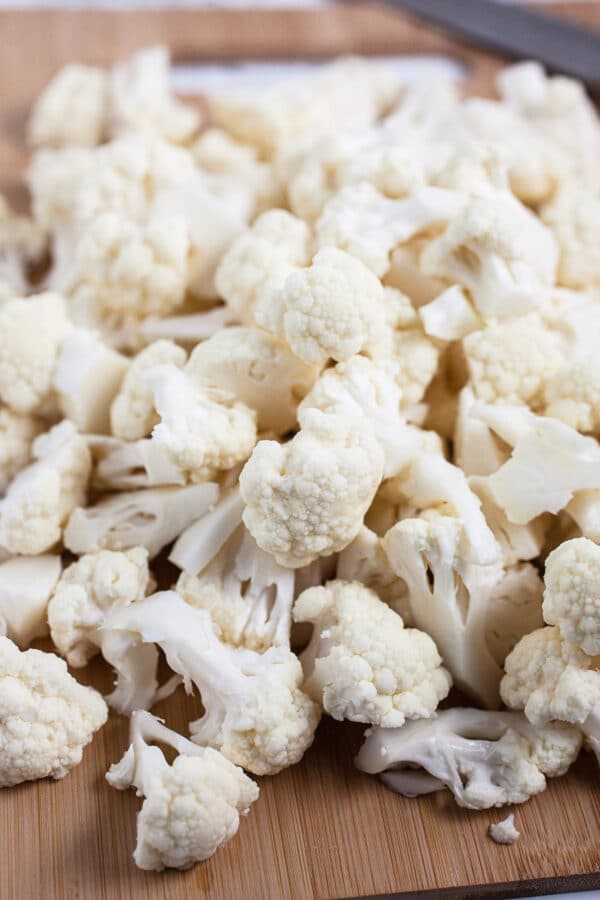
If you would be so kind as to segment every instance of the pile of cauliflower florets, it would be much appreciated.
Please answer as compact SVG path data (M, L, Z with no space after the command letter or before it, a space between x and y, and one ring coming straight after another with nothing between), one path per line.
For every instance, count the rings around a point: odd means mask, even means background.
M499 100L462 99L452 82L428 79L408 86L378 64L344 59L303 79L208 97L208 119L171 94L167 51L155 47L107 71L71 64L56 75L35 105L29 124L31 219L0 205L0 634L0 786L68 774L111 709L131 719L131 745L106 775L111 785L143 794L134 859L142 869L185 868L209 857L234 835L259 793L254 779L297 763L311 745L321 714L370 726L356 764L410 797L447 787L461 806L480 809L524 802L572 765L583 743L600 757L600 127L581 85L526 63L505 70L498 79ZM200 695L204 713L180 736L148 711L180 687ZM100 653L115 673L115 688L106 699L68 674ZM510 841L519 835L510 818L495 828L494 839ZM49 633L57 654L27 647ZM436 712L454 684L464 699ZM161 656L173 674L159 679Z

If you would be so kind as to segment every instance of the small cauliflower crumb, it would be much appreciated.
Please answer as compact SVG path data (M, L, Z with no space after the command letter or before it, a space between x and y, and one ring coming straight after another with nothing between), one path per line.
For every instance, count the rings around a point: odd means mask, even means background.
M511 813L503 820L497 823L490 824L488 831L489 835L496 843L509 845L515 843L519 838L521 833L517 829L514 824L514 813Z

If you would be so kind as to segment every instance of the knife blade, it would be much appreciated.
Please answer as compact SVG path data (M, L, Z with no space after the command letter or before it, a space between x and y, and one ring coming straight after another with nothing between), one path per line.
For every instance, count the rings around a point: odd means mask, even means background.
M385 0L392 6L413 13L418 17L448 29L475 43L512 56L539 60L551 71L563 73L583 81L596 93L600 92L600 33L538 12L489 0Z

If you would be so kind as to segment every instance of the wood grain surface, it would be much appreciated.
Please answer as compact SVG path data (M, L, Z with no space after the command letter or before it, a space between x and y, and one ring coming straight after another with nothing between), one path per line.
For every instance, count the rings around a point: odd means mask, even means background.
M600 807L598 769L586 753L566 777L551 782L549 790L515 812L522 839L510 848L496 845L486 835L488 824L504 817L506 811L464 812L444 792L412 802L386 791L377 781L354 770L352 761L361 740L362 728L323 722L314 745L299 766L261 782L261 795L236 838L212 860L186 873L145 874L136 869L132 860L138 802L132 792L119 793L104 782L106 767L119 758L127 744L127 721L114 715L85 753L83 763L61 782L27 784L0 794L0 900L138 900L197 900L302 900L398 893L457 900L464 897L509 897L555 890L600 889ZM327 56L338 52L443 53L466 60L472 68L470 89L488 93L499 60L416 25L388 10L373 6L285 12L219 11L126 13L0 12L0 188L24 204L20 181L26 160L22 136L27 107L51 74L68 59L106 64L138 47L159 41L169 43L177 60ZM157 709L170 725L185 732L188 722L199 714L199 701L179 693ZM553 10L600 27L600 11L594 6L571 4ZM104 691L110 689L111 675L99 661L76 675Z

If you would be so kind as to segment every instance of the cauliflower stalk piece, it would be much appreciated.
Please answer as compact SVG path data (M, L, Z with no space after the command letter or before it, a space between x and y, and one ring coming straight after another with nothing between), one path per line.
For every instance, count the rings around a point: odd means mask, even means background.
M48 777L59 779L65 777L71 769L81 761L83 749L107 720L107 707L100 694L91 688L81 685L68 673L66 663L54 654L32 649L22 652L8 637L0 637L0 788Z
M148 553L142 546L124 552L102 551L84 555L76 562L66 568L55 588L48 607L48 622L52 639L57 649L72 667L84 667L99 650L107 662L113 666L117 674L116 687L106 699L112 707L125 715L136 709L146 709L154 701L158 686L156 675L159 655L153 646L130 641L120 633L115 634L103 627L106 617L113 608L127 606L142 599L153 587L148 567Z
M556 777L565 773L578 756L582 738L576 729L558 724L534 728L522 714L511 712L494 712L463 708L443 710L430 719L410 722L400 729L370 728L356 760L357 768L372 774L383 773L382 778L386 786L410 798L447 788L451 791L458 805L470 809L484 809L524 802L546 788L546 777Z
M161 871L165 868L186 869L209 858L238 832L240 817L248 814L251 804L258 798L259 788L241 769L216 750L199 746L163 725L160 720L140 709L132 714L130 730L130 745L120 761L112 765L106 776L108 783L120 791L134 786L138 796L144 796L144 801L137 818L137 844L133 855L137 866L145 870ZM154 742L163 744L177 752L175 760L170 765L159 747L154 746Z
M22 648L28 646L34 639L45 636L48 632L47 615L47 606L60 575L62 566L60 556L48 554L32 557L15 557L0 563L0 634L7 637Z
M84 502L91 469L91 457L85 438L77 433L74 425L67 419L47 432L37 437L32 446L34 462L21 471L10 484L4 498L0 503L0 545L11 553L29 555L37 555L51 549L61 538L63 528L74 510Z
M175 591L156 594L136 604L114 611L107 620L108 627L138 635L142 641L158 644L165 654L169 666L182 677L187 690L199 689L205 710L204 716L190 725L193 742L218 749L232 762L258 775L273 774L299 761L312 742L320 714L318 706L301 690L302 672L298 659L284 646L272 647L262 654L222 644L216 636L207 610L193 608Z
M305 689L336 720L346 719L394 728L402 726L407 719L429 717L448 693L451 683L450 675L441 665L441 660L434 643L428 635L415 629L405 629L401 617L377 597L375 593L357 582L334 580L323 586L309 588L299 596L294 606L294 622L310 622L314 626L311 641L301 657L306 679Z
M297 357L322 368L330 358L342 362L359 353L374 354L386 338L386 314L383 289L379 281L367 267L347 253L334 247L328 247L318 252L310 266L289 275L280 291L273 294L263 294L254 307L254 317L258 325L284 338Z
M246 504L243 517L244 523L262 550L272 554L281 565L296 568L306 565L320 556L328 556L342 549L354 539L382 478L384 463L384 454L378 441L364 426L364 419L343 414L324 413L316 409L306 409L301 416L301 430L289 443L282 445L272 441L259 441L240 475L241 495Z

